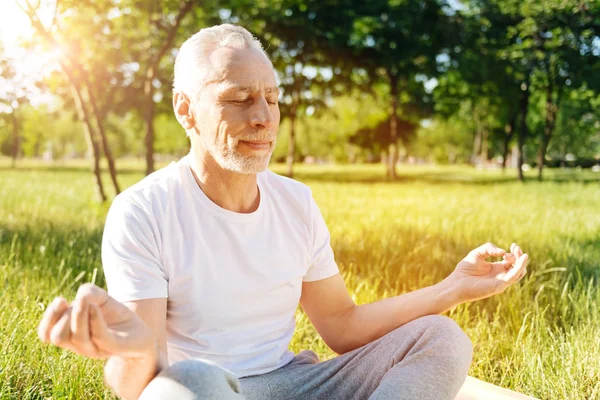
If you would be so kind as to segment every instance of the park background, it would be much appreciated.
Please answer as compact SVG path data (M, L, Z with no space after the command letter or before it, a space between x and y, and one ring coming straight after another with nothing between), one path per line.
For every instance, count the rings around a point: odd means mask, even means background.
M337 261L353 299L361 304L413 290L441 281L468 251L489 240L507 249L515 241L530 255L527 277L501 295L459 307L448 314L472 337L475 355L469 375L543 399L600 399L600 288L600 2L589 0L376 0L367 2L342 0L203 1L179 0L0 0L0 389L1 399L48 399L111 398L102 381L101 361L86 359L39 342L35 330L46 304L59 293L71 299L82 282L105 285L100 259L100 244L104 219L113 196L150 173L187 153L190 144L173 116L171 104L172 68L178 45L201 28L224 22L242 24L261 40L278 73L282 121L271 169L309 184L329 226ZM291 350L313 349L324 359L334 356L299 309Z

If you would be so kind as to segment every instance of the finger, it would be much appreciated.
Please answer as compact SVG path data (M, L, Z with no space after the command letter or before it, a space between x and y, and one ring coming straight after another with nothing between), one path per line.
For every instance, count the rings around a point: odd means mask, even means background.
M50 342L55 345L59 347L65 348L70 350L77 351L74 347L71 342L71 324L70 324L72 309L68 308L63 314L59 320L51 330L50 333Z
M502 258L508 262L515 262L517 257L512 253L505 253Z
M476 255L484 259L490 257L498 257L503 256L506 252L505 250L500 248L492 243L487 243L473 250Z
M68 309L69 305L67 301L62 297L56 297L49 305L46 309L38 327L38 335L41 340L46 342L50 342L50 332L52 329L62 316L64 312Z
M88 304L84 299L73 301L73 306L71 322L71 329L73 336L74 341L83 343L85 342L89 342L89 317Z
M129 313L130 311L125 305L110 297L107 291L91 283L88 283L81 285L77 292L76 299L84 299L89 304L96 304L102 309L108 309L112 310L113 314L118 314Z
M90 339L89 326L89 304L84 299L80 300L75 300L73 304L71 319L71 328L72 336L71 340L73 344L78 350L80 354L92 357L96 352L96 348Z
M108 293L104 290L95 285L90 283L87 283L80 286L77 292L76 296L76 300L81 300L85 299L86 303L93 304L97 304L102 307L109 299Z
M514 247L517 246L516 243L513 242L510 247L510 252L514 254Z
M510 253L507 253L503 255L503 258L507 265L506 264L507 269L511 266L516 262L516 257L514 254Z
M519 246L515 244L514 248L512 253L518 258L522 256L523 255L523 251L522 250Z
M506 271L507 270L509 270L513 265L514 264L506 261L498 261L500 262L495 262L491 263L493 267L493 268L498 269L496 268L501 268Z
M524 269L520 276L517 280L518 281L519 281L524 278L527 273L527 268L524 268Z
M514 283L519 277L526 267L528 260L528 254L524 254L518 258L513 268L507 272L503 280L509 284Z
M110 332L98 305L94 304L89 304L89 315L90 337L92 342L103 356L107 356L114 353L116 350L116 344Z

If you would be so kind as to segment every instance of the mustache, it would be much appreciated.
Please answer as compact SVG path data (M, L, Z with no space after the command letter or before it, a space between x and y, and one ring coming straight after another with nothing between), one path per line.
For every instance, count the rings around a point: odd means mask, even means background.
M272 134L268 132L256 132L258 133L237 138L237 141L247 141L251 142L255 141L264 142L271 142L275 140L275 136Z

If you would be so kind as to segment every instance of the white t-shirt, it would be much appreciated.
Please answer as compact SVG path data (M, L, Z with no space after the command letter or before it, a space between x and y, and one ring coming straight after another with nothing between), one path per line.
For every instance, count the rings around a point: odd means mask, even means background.
M189 168L189 155L148 176L116 197L108 213L102 242L102 260L109 294L121 302L153 298L167 298L167 339L169 363L195 358L208 359L229 370L239 377L263 374L281 367L291 361L294 355L288 348L295 326L295 311L298 305L303 281L316 281L339 273L331 248L329 232L308 186L266 170L257 174L260 202L258 209L250 214L236 213L219 207L206 196L197 184Z

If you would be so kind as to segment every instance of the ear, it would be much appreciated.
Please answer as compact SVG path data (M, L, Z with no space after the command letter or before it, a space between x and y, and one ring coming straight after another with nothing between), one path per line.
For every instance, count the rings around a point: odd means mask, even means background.
M173 105L175 116L178 121L186 131L192 129L195 125L195 119L192 110L191 103L189 97L185 94L181 92L173 92Z

